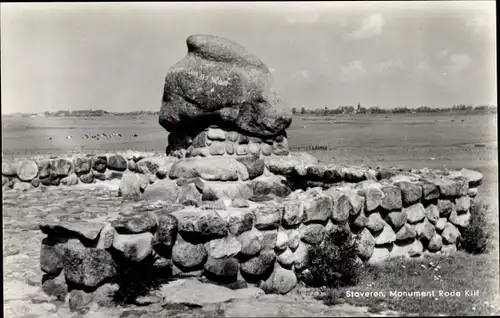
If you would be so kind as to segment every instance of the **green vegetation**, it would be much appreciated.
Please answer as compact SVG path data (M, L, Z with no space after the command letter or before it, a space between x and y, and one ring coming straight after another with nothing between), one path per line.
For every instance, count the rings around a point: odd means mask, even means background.
M469 253L474 254L480 254L488 252L491 248L492 226L492 222L488 222L487 218L491 213L491 211L483 201L477 200L473 200L471 204L471 216L469 224L462 234L459 240L459 247Z
M327 235L321 244L311 247L309 252L310 259L309 270L312 278L308 283L313 286L320 286L339 287L356 285L361 267L361 263L357 256L355 240L352 234L348 229L339 227L339 230Z
M498 297L499 293L498 278L498 260L491 255L471 255L460 252L448 257L436 256L430 256L423 259L407 260L396 258L379 265L366 264L360 274L358 284L354 287L343 287L327 291L322 298L325 303L330 305L342 302L369 307L376 311L387 309L409 314L430 315L486 315L499 314ZM428 293L424 296L396 294L402 292L417 292L434 292L434 295ZM362 296L355 293L382 292L384 296ZM445 293L450 293L446 297Z
M121 112L110 112L103 110L75 110L71 111L65 110L61 110L53 112L46 111L42 113L18 113L7 115L1 115L7 117L17 116L26 117L38 116L51 117L89 117L112 116L135 116L154 115L158 115L160 111L143 111Z
M497 113L497 106L483 105L476 106L460 104L461 105L454 105L450 108L433 108L426 106L421 106L414 109L406 107L398 107L391 109L383 109L378 106L372 106L367 108L363 107L359 102L356 109L354 106L339 106L333 109L326 107L322 109L307 109L303 107L299 110L296 108L292 108L292 113L295 114L305 115L326 116L340 114L391 114L430 113L464 112L469 113Z

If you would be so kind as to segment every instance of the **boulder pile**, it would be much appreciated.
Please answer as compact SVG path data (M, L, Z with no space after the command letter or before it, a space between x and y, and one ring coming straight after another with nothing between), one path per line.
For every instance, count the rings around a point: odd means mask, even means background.
M2 165L3 187L23 190L38 186L68 185L120 178L118 195L126 199L143 200L143 204L132 213L97 222L52 223L39 225L45 235L41 245L40 265L45 274L44 283L48 292L63 295L69 290L79 290L90 298L111 282L127 282L138 272L177 277L202 276L207 280L233 288L253 285L271 293L285 294L292 290L308 268L310 247L322 243L326 236L348 231L354 236L360 261L374 263L393 257L418 257L426 253L448 253L456 250L457 241L471 217L471 203L483 178L479 172L463 169L459 171L375 169L365 166L346 166L320 162L310 154L289 152L286 131L291 122L286 105L275 92L269 70L259 59L234 42L210 35L194 35L187 38L188 54L167 72L159 122L169 133L166 157L133 153L56 158L45 160L25 160Z
M280 199L272 199L260 202L240 198L203 201L196 195L198 178L194 181L184 180L177 196L183 196L184 201L160 206L144 204L133 213L110 218L102 222L83 222L40 224L40 230L48 236L41 243L40 266L45 273L44 284L64 284L58 290L81 289L91 294L109 282L124 280L129 268L141 268L145 273L158 269L175 277L203 276L210 281L227 286L257 286L268 292L285 294L293 289L309 264L308 253L310 246L320 244L326 235L333 234L340 228L352 231L357 243L357 256L364 262L378 262L391 257L418 257L426 253L449 253L456 250L457 240L470 219L472 195L469 187L479 182L455 175L451 177L435 171L424 170L414 174L408 173L377 181L372 179L355 183L341 182L325 190L320 187L296 190Z

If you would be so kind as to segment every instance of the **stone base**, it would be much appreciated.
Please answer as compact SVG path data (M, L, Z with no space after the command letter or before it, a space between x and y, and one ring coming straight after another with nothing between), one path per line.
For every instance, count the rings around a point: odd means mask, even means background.
M168 138L167 155L173 156L179 158L222 156L241 156L252 155L258 157L274 155L288 155L288 144L285 132L272 139L262 139L258 137L252 137L244 135L234 131L227 131L217 127L213 126L202 131L195 136L179 135L171 133Z
M161 267L161 272L176 277L202 276L210 281L227 286L240 286L262 282L259 286L268 292L285 294L293 289L309 265L308 246L321 244L325 233L339 233L340 229L351 232L357 241L359 259L374 264L390 257L414 258L429 253L451 253L455 251L458 240L471 213L471 198L468 194L468 183L461 178L426 171L419 175L401 174L380 181L366 180L356 183L341 182L325 190L320 187L299 190L283 195L284 199L259 202L252 197L266 187L261 184L271 184L285 178L269 173L247 181L208 181L200 178L169 180L161 180L146 189L145 195L158 184L167 193L177 193L176 204L167 207L150 205L135 212L102 222L83 222L41 224L40 228L47 236L42 242L40 265L46 274L47 290L55 290L61 293L75 288L90 293L108 283L129 281L136 272L151 273ZM170 186L179 187L178 191L168 190ZM215 200L211 206L204 200Z

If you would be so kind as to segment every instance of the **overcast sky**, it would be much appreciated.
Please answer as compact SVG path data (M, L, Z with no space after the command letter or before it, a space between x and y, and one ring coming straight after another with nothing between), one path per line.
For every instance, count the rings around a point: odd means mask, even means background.
M181 3L117 4L53 3L1 4L1 79L2 113L89 109L103 109L111 111L159 110L165 73L169 67L184 57L187 51L185 40L189 34L204 33L222 36L239 43L258 56L273 72L277 88L291 106L311 108L334 107L341 105L378 105L383 108L429 106L450 106L454 104L496 104L495 1L446 2L385 2L230 3Z

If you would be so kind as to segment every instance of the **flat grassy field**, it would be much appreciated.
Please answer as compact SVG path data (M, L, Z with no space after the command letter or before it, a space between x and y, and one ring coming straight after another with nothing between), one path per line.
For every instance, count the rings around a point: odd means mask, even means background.
M490 197L497 194L497 114L461 114L436 114L422 115L418 114L340 115L327 117L295 116L291 126L288 130L289 144L292 151L307 151L323 161L351 164L366 164L375 167L397 166L403 168L448 168L453 169L468 168L480 170L485 176L485 190ZM104 117L72 117L50 118L39 117L29 118L10 117L2 118L2 149L4 158L23 157L39 154L58 154L76 152L110 152L129 149L147 151L164 152L167 144L168 133L159 125L157 116L106 116ZM108 137L84 139L85 134L96 135L104 132ZM318 146L322 146L321 150L313 150ZM110 135L120 133L121 137Z

